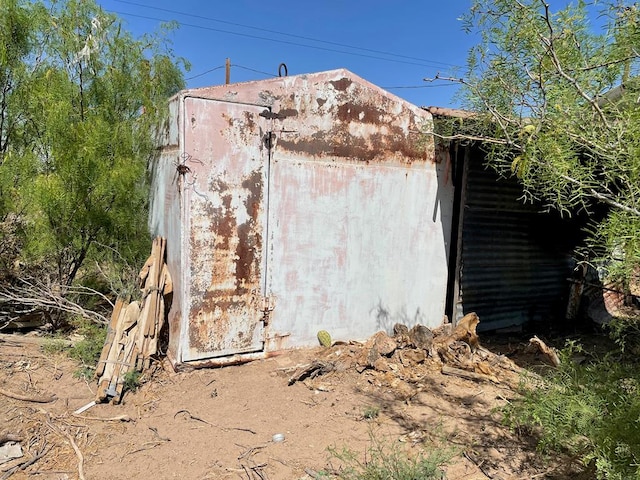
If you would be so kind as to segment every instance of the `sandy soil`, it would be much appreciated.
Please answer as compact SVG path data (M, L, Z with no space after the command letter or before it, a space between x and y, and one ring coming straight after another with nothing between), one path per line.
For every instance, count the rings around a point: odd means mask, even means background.
M0 342L0 435L18 435L25 455L0 466L0 479L29 459L37 459L23 470L16 470L11 478L64 479L94 479L304 479L323 478L317 472L339 470L340 464L327 449L349 447L364 461L372 444L397 445L413 453L436 448L451 448L454 456L444 468L448 480L579 478L563 463L537 455L532 441L518 437L502 425L497 409L516 396L517 373L497 371L495 381L473 381L441 374L439 363L430 361L395 366L390 359L387 371L355 368L352 360L359 355L359 345L348 345L292 351L276 357L237 366L173 374L158 363L137 392L125 394L123 405L100 404L77 416L72 412L95 398L95 384L73 377L78 365L62 355L47 355L37 346ZM315 360L330 362L335 367L332 372L289 385L290 377ZM39 403L11 398L4 393L33 397L57 396L54 402ZM273 435L280 433L286 438L281 442L273 442Z

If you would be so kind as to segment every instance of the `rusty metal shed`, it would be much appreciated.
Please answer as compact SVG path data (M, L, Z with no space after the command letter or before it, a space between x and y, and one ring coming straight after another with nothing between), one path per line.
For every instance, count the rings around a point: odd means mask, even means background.
M283 349L317 344L316 333L324 328L336 339L363 339L381 329L390 329L395 322L436 326L441 323L447 294L449 245L454 193L447 157L437 155L433 142L422 133L432 128L431 114L373 85L350 72L342 70L182 91L170 100L170 116L162 135L161 154L153 166L150 230L167 238L167 262L174 281L174 295L169 313L169 358L175 366L221 365L258 358Z

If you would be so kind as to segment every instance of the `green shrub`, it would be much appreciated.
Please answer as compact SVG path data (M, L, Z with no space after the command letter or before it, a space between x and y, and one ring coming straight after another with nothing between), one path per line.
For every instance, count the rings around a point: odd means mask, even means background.
M68 350L68 343L65 339L59 338L54 337L54 338L49 339L43 344L41 348L43 352L49 354L49 355L62 353Z
M562 354L562 365L546 377L543 385L524 390L522 399L511 404L505 410L505 422L522 433L532 434L538 437L540 449L546 452L562 452L582 459L585 469L595 470L598 479L619 480L640 479L640 372L636 361L618 351L584 365L578 365L571 361L569 353L576 349L574 344Z
M377 406L369 406L364 409L363 414L363 418L366 420L372 420L378 417L380 412L380 408Z
M124 375L123 382L124 390L133 392L137 390L140 386L141 382L140 381L141 373L135 370L130 370Z
M106 338L107 328L92 322L85 320L80 320L73 323L76 328L76 333L85 337L69 349L69 356L81 362L85 366L89 366L94 367L98 361Z
M341 449L329 448L330 456L339 461L342 465L340 469L330 473L333 477L342 480L429 480L444 479L445 475L441 467L454 457L454 450L435 447L427 452L414 455L409 454L404 445L398 442L386 444L371 434L371 443L362 460L358 454L345 446ZM321 478L330 478L328 472L321 472Z

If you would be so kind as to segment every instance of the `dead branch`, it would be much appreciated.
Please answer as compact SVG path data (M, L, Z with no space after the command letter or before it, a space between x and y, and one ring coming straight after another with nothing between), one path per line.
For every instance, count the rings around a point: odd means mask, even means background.
M476 457L478 456L464 451L463 456L476 465L479 470L488 478L491 479L496 478L484 467L485 459L480 460Z
M4 395L10 398L23 401L38 403L49 403L54 401L58 398L54 395L43 397L38 397L26 396L18 394L2 389L0 389L0 394Z
M213 426L213 424L201 418L195 416L191 414L188 410L184 409L180 410L175 413L173 418L175 419L179 414L183 413L187 415L190 419L204 423L208 425Z
M70 288L59 285L46 285L39 282L20 279L20 285L13 285L9 288L4 287L0 288L0 306L7 304L11 305L16 304L39 310L54 310L81 316L96 323L104 324L109 322L102 314L86 309L65 297L62 292L68 293Z
M257 451L266 447L270 444L267 443L265 444L248 448L242 453L238 456L238 460L248 457L256 453L256 451ZM243 445L235 444L238 446L243 448L247 448L243 446L241 446Z
M78 459L78 476L79 480L86 480L84 474L84 458L78 446L71 435L67 432L63 430L47 420L46 425L55 433L65 438L69 442L75 453Z
M101 417L91 416L73 415L77 418L88 420L100 421L113 422L130 422L134 420L131 417L125 414L120 415L113 417L107 417L105 418Z
M150 441L152 442L148 442L144 443L142 447L131 451L127 452L123 457L127 455L136 453L154 448L167 442L159 441Z
M178 415L182 413L186 414L190 419L204 423L213 427L219 428L223 431L227 431L231 430L242 431L250 433L255 435L257 433L252 430L247 428L235 427L223 427L219 425L211 423L199 417L193 416L187 409L183 409L178 411L174 414L174 419Z
M9 343L19 345L36 345L41 346L47 344L53 340L51 338L43 337L27 337L22 335L8 334L0 334L0 342L5 343ZM72 342L70 340L56 339L55 342L61 342L66 347L72 346Z
M158 431L156 427L148 427L156 436L160 441L169 442L172 440L170 438L161 436Z
M335 364L329 362L315 361L308 366L304 368L299 372L295 373L288 381L288 385L292 385L297 382L307 379L307 378L312 379L318 376L326 374L335 370Z
M528 342L533 346L546 357L553 366L558 367L560 366L560 359L556 352L553 348L548 346L540 339L536 335Z
M78 458L78 474L80 480L85 480L84 473L84 459L82 454L79 448L76 443L73 439L70 434L64 432L70 443Z
M30 459L22 463L17 465L5 472L5 473L0 479L1 480L5 480L11 477L15 473L19 471L23 471L24 470L35 463L47 454L51 448L45 445L40 452Z

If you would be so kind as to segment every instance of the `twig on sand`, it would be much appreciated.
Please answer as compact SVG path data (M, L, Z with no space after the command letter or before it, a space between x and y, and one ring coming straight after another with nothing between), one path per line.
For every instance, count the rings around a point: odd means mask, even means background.
M494 479L494 476L490 473L488 472L486 468L482 468L484 467L485 460L479 460L473 455L468 452L464 452L463 454L465 458L466 458L477 466L477 467L486 477L490 479Z
M248 448L242 453L238 456L238 460L248 457L252 455L257 451L266 447L270 444L267 443L265 444ZM243 448L247 448L243 446L241 446L243 445L235 444L238 446Z
M206 424L220 429L224 431L234 430L247 432L255 435L257 433L252 430L247 428L235 427L223 427L209 422L199 417L192 415L187 409L183 409L178 411L173 415L175 419L179 414L183 413L189 418L193 420L201 422Z
M51 447L44 445L40 452L30 459L22 463L21 463L6 471L0 480L5 480L11 477L16 472L24 470L35 463L47 454Z
M104 417L106 418L93 416L73 415L77 418L87 420L103 421L110 422L130 422L134 420L129 416L124 414L113 417Z
M53 424L49 421L47 421L46 424L53 432L67 439L74 451L78 459L78 474L79 480L85 480L84 471L84 458L81 451L71 435L65 431Z
M152 442L147 442L143 444L140 448L127 452L125 454L123 457L127 455L136 453L154 448L165 443L167 443L163 441L150 441Z
M54 395L46 396L41 397L27 396L19 394L2 389L0 389L0 394L4 395L10 398L23 401L38 403L49 403L54 401L58 398Z

